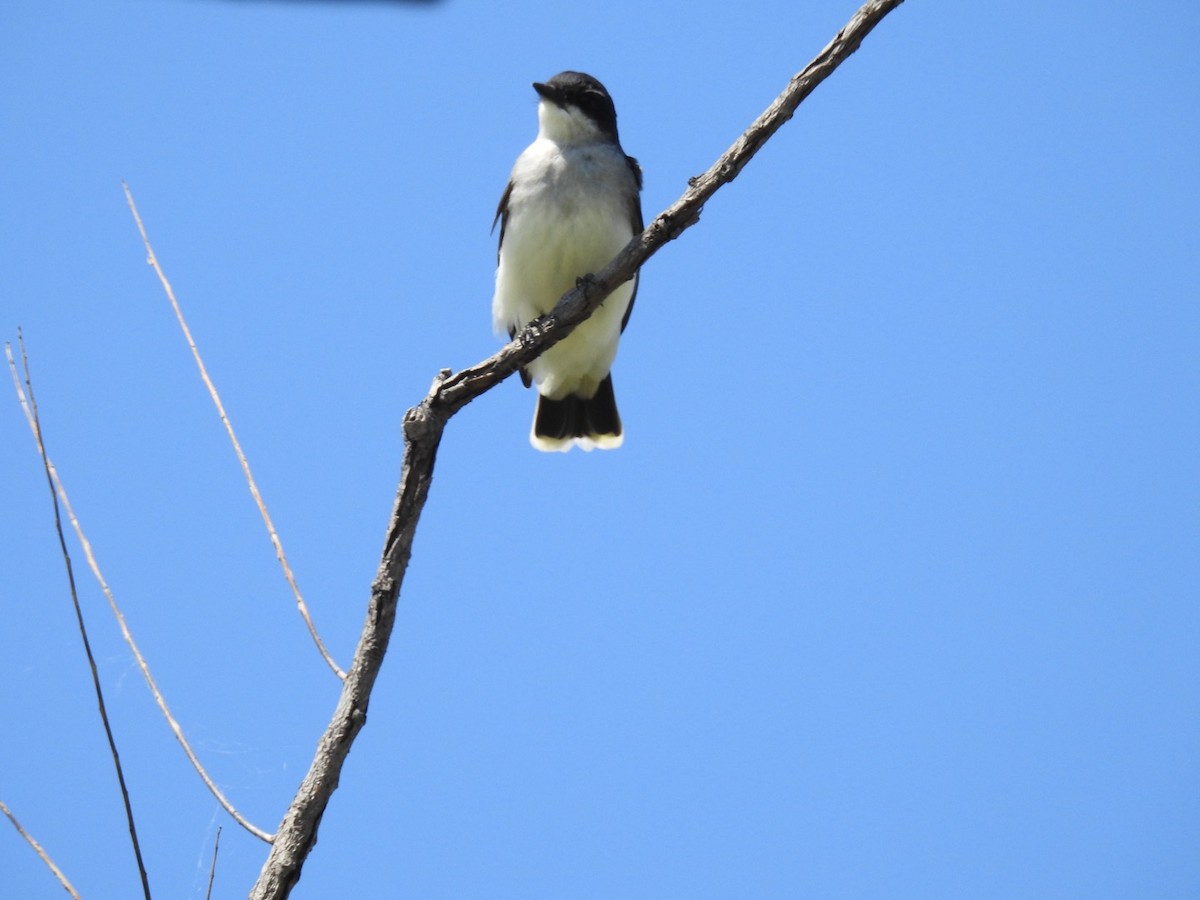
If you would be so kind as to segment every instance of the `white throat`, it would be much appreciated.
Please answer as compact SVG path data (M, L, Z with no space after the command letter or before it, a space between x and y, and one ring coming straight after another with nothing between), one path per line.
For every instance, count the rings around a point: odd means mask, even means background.
M576 106L568 104L565 108L543 99L538 104L539 137L561 145L576 145L596 142L604 139L603 134L593 121Z

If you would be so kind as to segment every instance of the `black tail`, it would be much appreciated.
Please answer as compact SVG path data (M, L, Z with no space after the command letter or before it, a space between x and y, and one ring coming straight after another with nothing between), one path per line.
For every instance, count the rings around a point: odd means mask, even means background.
M566 450L575 438L583 438L600 447L610 449L620 446L622 439L622 426L616 403L610 374L603 379L593 397L587 398L572 395L560 400L553 400L539 395L531 439L535 447L542 450Z

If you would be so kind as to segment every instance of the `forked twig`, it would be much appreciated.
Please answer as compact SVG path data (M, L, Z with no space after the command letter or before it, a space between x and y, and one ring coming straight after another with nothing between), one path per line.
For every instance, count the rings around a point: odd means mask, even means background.
M52 860L37 841L26 831L4 803L0 800L0 810L8 819L18 832L33 849L54 875L62 886L74 900L80 900L80 896L66 876Z
M89 567L100 586L117 621L125 641L131 650L156 702L180 745L209 790L226 811L245 829L268 844L273 840L273 836L247 821L225 797L207 773L185 737L180 726L171 713L127 625L125 618L99 568L90 544L74 512L56 469L46 452L41 436L35 408L32 403L32 388L28 399L22 386L10 345L6 343L5 347L8 363L20 404L35 438L51 486L62 506L84 551ZM22 336L17 333L26 373L26 385L30 384Z
M249 490L263 520L284 575L295 597L298 609L320 654L338 678L344 680L347 674L335 662L319 635L286 556L282 544L251 471L248 460L241 447L214 383L211 379L191 333L171 285L157 259L128 184L121 182L126 199L147 253L147 262L154 270L172 307L203 381L232 445L247 482Z

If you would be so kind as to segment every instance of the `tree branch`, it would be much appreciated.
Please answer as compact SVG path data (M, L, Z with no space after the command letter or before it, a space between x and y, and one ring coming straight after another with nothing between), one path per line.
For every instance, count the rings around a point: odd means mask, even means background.
M76 900L80 900L80 896L66 876L48 855L38 842L26 831L4 803L0 800L0 812L6 816L17 831L33 849L67 892Z
M206 891L205 900L211 900L213 884L214 884L216 866L219 848L219 842L222 829L218 826L214 843L214 847Z
M788 120L805 97L855 51L874 26L904 0L868 0L810 64L792 78L786 89L703 175L690 180L687 191L623 249L619 255L594 277L581 279L577 287L563 296L552 312L531 322L515 339L488 360L455 374L442 370L424 400L405 414L403 426L405 445L401 477L377 575L371 589L366 621L333 717L319 741L315 757L277 831L270 853L250 896L252 900L286 898L299 879L304 861L316 842L318 827L353 741L365 723L370 696L390 639L400 586L409 561L418 520L429 491L437 450L447 421L453 414L565 337L599 305L611 290L628 280L657 250L697 222L704 203L724 184L732 181L760 148Z
M210 377L170 283L159 263L127 182L121 182L126 199L147 253L147 262L154 270L171 305L202 379L228 436L245 478L251 495L259 511L285 578L294 595L298 609L320 654L336 676L344 680L345 674L332 657L320 637L286 556L282 544L250 468L248 460L237 438L230 418L227 414L214 383Z
M28 399L21 386L11 348L7 343L5 352L19 402L34 436L52 488L56 493L56 517L59 500L79 541L90 569L101 589L119 626L124 640L129 647L160 710L180 745L203 781L218 802L243 828L269 844L274 837L246 820L224 795L207 773L186 738L179 723L172 714L133 636L109 586L100 570L91 545L74 511L56 468L46 453L32 400L32 386ZM25 361L23 340L18 332L23 361ZM28 368L26 363L27 384L28 380Z
M107 713L107 708L77 592L73 566L66 542L53 471L46 449L22 334L18 329L18 340L27 398L27 413L31 418L31 425L45 473L52 500L55 527L67 575L69 590L98 705L101 720L113 761L127 821L128 828L145 900L150 900L151 896L130 798L118 750ZM6 344L6 354L15 383L18 375L10 347ZM16 383L20 395L20 384Z

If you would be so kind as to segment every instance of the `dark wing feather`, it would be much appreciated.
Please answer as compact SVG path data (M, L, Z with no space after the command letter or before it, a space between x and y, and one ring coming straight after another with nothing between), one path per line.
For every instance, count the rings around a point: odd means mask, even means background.
M635 158L626 155L625 159L636 185L637 191L630 196L628 213L634 234L639 235L644 229L643 217L640 200L640 194L643 184L643 175L640 166ZM640 272L635 277L633 293L621 324L621 331L623 332L628 322L633 309L636 298L640 276Z
M633 157L626 155L626 162L630 170L634 177L637 189L639 194L643 187L643 173L637 160ZM641 221L640 207L638 213L638 221Z
M499 202L492 226L493 233L498 221L501 226L500 235L498 243L497 253L499 262L499 257L500 247L502 246L508 217L508 204L513 188L513 183L510 179Z
M503 242L508 216L508 202L513 189L513 184L510 180L500 200L492 226L493 232L498 221L501 227L497 250L498 264L500 251ZM519 374L526 389L531 386L531 377L525 368L520 368ZM514 340L518 331L514 328L509 328L508 333L510 340Z

